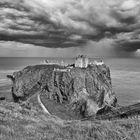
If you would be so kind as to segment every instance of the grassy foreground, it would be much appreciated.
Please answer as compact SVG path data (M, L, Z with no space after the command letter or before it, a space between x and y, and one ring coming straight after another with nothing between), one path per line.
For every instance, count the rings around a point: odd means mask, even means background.
M24 109L26 108L21 108L18 104L12 103L2 102L4 103L0 103L0 140L140 140L140 120L136 119L132 119L113 121L92 121L94 122L87 121L83 122L79 121L64 121L54 116L50 116L45 114L41 111L38 111L34 108L30 110Z

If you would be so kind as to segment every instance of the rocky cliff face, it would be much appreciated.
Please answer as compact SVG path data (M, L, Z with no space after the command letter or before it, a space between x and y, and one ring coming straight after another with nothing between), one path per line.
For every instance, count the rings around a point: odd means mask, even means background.
M11 75L11 79L13 82L12 93L15 100L15 101L19 101L19 100L23 101L28 99L31 96L41 87L44 91L49 99L54 100L62 104L67 104L71 105L69 107L74 111L78 112L83 116L90 116L95 114L102 108L107 105L111 106L115 106L117 101L114 93L112 90L110 72L109 68L105 65L98 65L100 66L95 65L91 66L90 64L87 68L78 68L74 67L68 70L64 67L57 65L37 65L35 66L29 66L18 72L15 72L12 77Z

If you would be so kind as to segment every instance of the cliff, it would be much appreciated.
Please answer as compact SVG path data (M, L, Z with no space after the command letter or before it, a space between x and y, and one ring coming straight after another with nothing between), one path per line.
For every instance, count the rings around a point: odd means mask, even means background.
M43 94L44 92L47 97L47 98L60 104L63 105L67 104L70 110L71 110L78 113L83 117L95 115L98 111L106 106L115 106L117 102L117 100L113 91L112 90L110 71L108 67L105 64L101 65L90 65L86 68L77 68L79 67L67 68L62 66L56 65L43 65L29 66L18 72L14 72L12 76L8 76L12 81L13 82L12 91L13 97L16 102L21 101L25 101L33 95L41 88L42 88Z

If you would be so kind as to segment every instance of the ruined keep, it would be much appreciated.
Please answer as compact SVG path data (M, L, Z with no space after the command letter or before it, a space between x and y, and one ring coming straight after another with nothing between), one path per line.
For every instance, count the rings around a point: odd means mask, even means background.
M89 62L88 58L84 55L80 55L76 58L75 63L75 67L86 68L87 67Z

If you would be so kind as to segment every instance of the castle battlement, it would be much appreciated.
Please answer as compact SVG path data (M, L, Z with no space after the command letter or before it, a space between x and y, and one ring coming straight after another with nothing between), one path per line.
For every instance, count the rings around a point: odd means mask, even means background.
M92 65L97 65L97 66L105 64L104 63L101 59L100 61L94 60L94 61L89 64Z
M71 69L75 66L76 67L83 68L87 68L89 64L90 65L99 65L97 66L102 65L105 63L101 60L97 60L89 61L89 58L85 55L79 55L77 58L76 56L75 63L70 65L69 63L69 65L65 63L64 63L63 59L60 63L58 60L54 60L50 61L51 60L45 60L42 62L41 63L41 64L48 65L56 65L54 64L62 66L67 67L67 69ZM54 70L57 71L66 71L64 70Z

